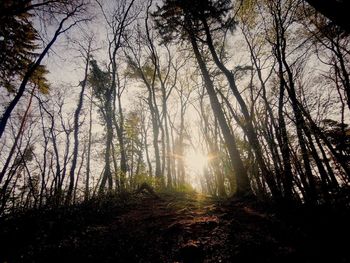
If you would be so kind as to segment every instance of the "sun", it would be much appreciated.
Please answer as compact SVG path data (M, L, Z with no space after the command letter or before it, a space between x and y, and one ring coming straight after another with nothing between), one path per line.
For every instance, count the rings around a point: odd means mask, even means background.
M202 172L204 168L208 165L208 156L200 152L193 151L189 151L185 156L185 160L187 167L194 171L195 172Z

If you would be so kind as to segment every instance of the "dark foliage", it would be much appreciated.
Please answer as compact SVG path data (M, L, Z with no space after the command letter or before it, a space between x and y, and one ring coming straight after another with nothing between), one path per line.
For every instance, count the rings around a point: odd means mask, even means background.
M200 21L203 18L207 20L209 24L217 24L213 31L224 28L233 28L235 24L233 19L229 16L229 12L232 8L232 4L230 0L222 0L216 1L208 0L202 1L198 0L194 1L178 0L168 0L164 1L164 5L160 7L158 6L156 11L152 14L155 20L157 28L164 42L168 42L182 40L188 40L187 33L190 30L196 29L197 36L200 37L203 33L203 27ZM191 26L189 26L188 21L191 21Z
M12 92L16 91L14 82L24 75L29 66L33 61L36 56L35 50L38 46L36 42L38 38L37 30L33 27L31 19L32 17L29 13L25 12L23 13L19 13L15 15L1 14L0 17L0 85L5 87L8 91ZM17 1L0 1L0 10L4 10L7 6L8 9L15 9L18 5ZM21 1L24 9L25 3Z

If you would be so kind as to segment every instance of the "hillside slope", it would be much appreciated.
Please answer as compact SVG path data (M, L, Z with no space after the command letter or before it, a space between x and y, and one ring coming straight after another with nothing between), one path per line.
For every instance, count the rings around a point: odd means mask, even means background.
M331 213L322 209L312 211L301 209L279 213L253 200L234 200L222 202L197 194L163 194L158 198L140 194L132 199L124 202L112 199L102 205L85 204L60 211L34 212L1 222L0 229L1 243L0 262L174 262L318 262L322 259L332 262L350 262L350 257L347 252L347 242L342 242L341 238L349 238L348 213Z

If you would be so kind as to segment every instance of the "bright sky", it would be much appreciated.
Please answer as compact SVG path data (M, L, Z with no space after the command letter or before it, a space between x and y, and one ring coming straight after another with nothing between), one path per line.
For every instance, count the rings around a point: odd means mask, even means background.
M67 38L61 36L60 40L55 45L53 51L50 56L46 60L50 72L49 79L53 84L54 87L59 89L60 86L66 86L70 93L67 102L69 108L70 102L73 109L76 104L76 97L81 88L77 85L83 78L83 60L79 57L76 44L72 43L67 44ZM208 163L208 159L206 153L202 152L204 147L200 147L201 140L198 137L199 132L196 128L198 117L196 112L191 106L187 113L187 123L194 147L187 147L186 162L188 170L192 176L191 180L196 187L199 187L198 175L202 174L203 169ZM248 58L243 39L238 30L235 35L227 37L229 51L234 50L234 55L230 63L233 65L238 65L243 66L250 62ZM101 15L88 26L96 33L96 47L101 49L93 55L102 63L107 56L107 51L105 47L106 32L105 27L101 21ZM123 100L123 107L127 108L135 102L135 94L140 92L140 85L130 86L124 95ZM69 32L69 37L78 41L83 38L78 27ZM103 131L95 114L94 126L95 124L95 131ZM241 85L243 87L247 84L243 82ZM173 110L177 107L175 106L171 108Z

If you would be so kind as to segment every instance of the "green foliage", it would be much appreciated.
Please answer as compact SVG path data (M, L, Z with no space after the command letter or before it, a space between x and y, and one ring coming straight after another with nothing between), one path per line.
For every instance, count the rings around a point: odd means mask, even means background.
M125 132L128 138L137 142L137 143L141 143L138 138L141 124L140 121L140 117L136 111L132 111L127 114L127 116L125 124Z
M151 186L156 187L159 185L158 178L151 176L145 173L141 173L134 176L134 181L136 186L139 186L145 183Z
M110 75L106 72L102 71L98 65L96 60L91 60L91 72L88 78L89 83L92 87L93 89L94 95L99 101L103 103L107 98L110 92L110 86L109 88L110 80Z
M257 4L257 0L242 0L239 5L238 9L237 16L240 22L245 26L249 28L254 28L256 25L257 10L256 9Z
M10 92L16 92L15 83L18 78L23 76L37 55L35 51L39 46L35 43L38 39L38 34L35 28L33 27L30 14L26 12L15 15L1 14L0 17L0 85L6 88ZM0 1L0 10L9 9L13 6L17 6L19 2L21 2L25 7L25 2L30 3L30 1L11 1L7 0L8 1Z
M96 104L102 120L102 124L106 124L108 122L112 123L112 110L113 92L115 92L112 87L111 82L111 78L109 73L102 70L100 68L95 60L90 60L91 69L90 67L90 73L88 76L88 82L92 89L93 93L93 97L97 99Z
M178 192L185 193L195 193L196 191L192 186L192 185L188 183L183 183L185 184L182 184L175 188L177 189L174 189Z
M48 94L50 89L50 86L45 76L49 71L47 70L45 66L41 65L39 65L32 75L30 79L30 80L33 84L37 86L38 90L43 94Z
M162 37L164 42L170 42L178 39L183 40L187 40L187 33L190 32L200 36L203 30L201 20L206 20L209 25L215 25L214 31L223 28L229 28L233 30L235 23L229 13L232 9L231 0L196 0L192 1L184 0L165 0L163 7L158 7L157 11L153 13L157 28Z
M139 66L131 57L127 56L127 68L125 72L124 73L127 77L138 80L147 81L147 83L151 84L153 82L159 82L158 78L155 78L156 70L154 66L151 61L151 58L147 58L143 65Z

